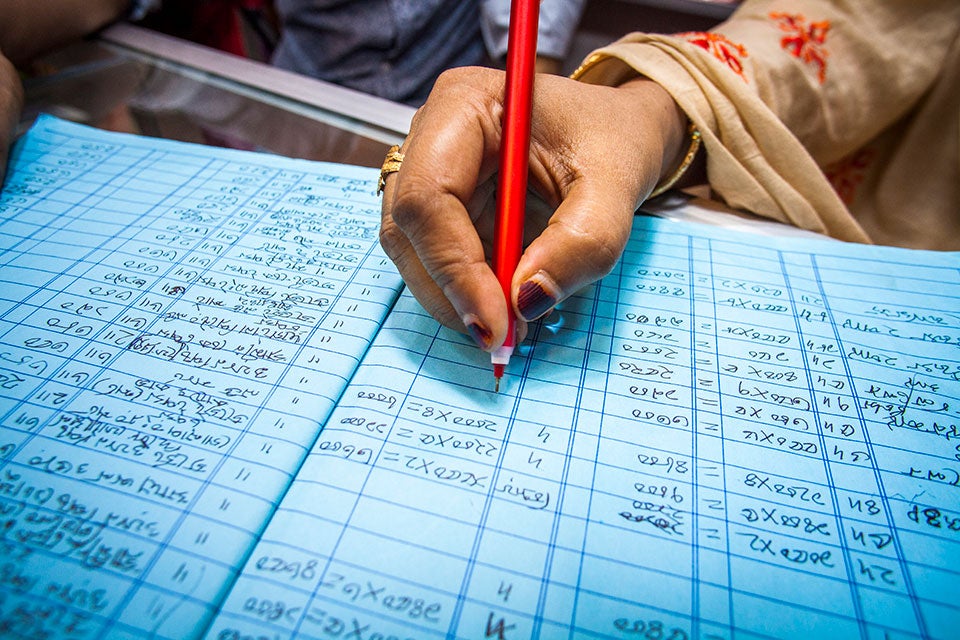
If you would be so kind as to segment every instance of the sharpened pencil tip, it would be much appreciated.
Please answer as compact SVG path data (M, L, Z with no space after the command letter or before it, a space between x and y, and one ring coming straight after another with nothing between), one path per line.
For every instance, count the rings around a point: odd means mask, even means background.
M499 393L500 382L504 374L505 370L505 365L503 364L494 363L493 367L493 371L495 380L495 392Z

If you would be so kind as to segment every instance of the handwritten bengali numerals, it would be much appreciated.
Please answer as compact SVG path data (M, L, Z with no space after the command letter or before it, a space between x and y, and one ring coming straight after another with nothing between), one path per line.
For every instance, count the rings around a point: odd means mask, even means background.
M863 423L851 380L848 376L842 359L840 346L831 339L808 337L803 344L809 366L808 376L816 413L816 425L824 440L824 452L829 460L862 466L873 464L871 452L864 440Z
M278 555L262 555L255 560L254 567L256 572L274 579L309 585L313 584L319 579L318 560L314 558L291 558Z
M833 518L827 514L793 507L785 507L766 502L748 502L753 506L744 506L738 512L739 519L744 523L790 534L802 535L811 539L828 540L835 539L833 532Z
M346 439L325 435L319 441L315 447L314 452L320 455L331 456L350 461L358 462L362 464L371 464L376 450L369 446L358 445Z
M950 441L957 437L960 421L960 408L956 399L957 385L949 381L938 380L930 376L919 374L911 374L886 382L878 380L866 382L860 392L861 409L865 416L880 422L890 429L910 436L916 451L940 457L947 457L956 460L956 445Z
M671 479L663 480L644 475L633 485L632 499L628 508L619 512L621 518L632 526L639 526L657 531L671 537L682 537L688 532L689 522L689 510L688 499L689 485ZM686 462L669 456L661 463L656 457L642 456L642 464L650 466L660 465L669 472L676 470L677 474L683 476L686 472Z
M378 408L383 411L388 411L392 412L398 405L399 399L395 393L387 389L370 388L372 389L361 389L356 391L356 399L363 401L364 405Z
M56 367L63 364L64 358L46 353L36 353L27 342L32 336L29 332L24 334L24 342L20 347L8 343L0 346L0 395L22 397L18 394L34 381L47 375Z
M348 575L334 569L326 572L319 583L321 568L315 559L294 560L278 556L261 556L254 563L255 571L272 579L291 583L316 584L318 598L306 600L296 592L273 589L267 592L252 591L242 598L238 612L250 619L287 628L298 628L308 634L326 637L393 638L399 639L409 637L399 629L408 627L444 628L448 608L444 602L415 592L406 584L384 581L382 577ZM217 633L218 638L240 638L248 636L238 629L224 628Z
M5 192L0 192L0 216L4 219L11 219L30 205L33 199L20 195Z
M634 343L625 341L620 343L620 351L621 351L632 357L638 357L647 358L672 364L681 360L683 351L681 348L662 345L639 343Z
M66 181L75 177L79 173L75 170L59 164L48 164L34 163L22 172L28 175L34 175L53 179L59 183Z
M132 513L125 511L121 505L102 505L91 501L86 497L60 489L51 484L48 475L20 474L7 470L4 475L5 501L12 500L19 508L8 513L9 519L6 526L10 542L25 551L42 549L44 553L75 561L88 570L109 570L121 576L138 577L146 565L146 561L156 549L167 525L147 512ZM80 473L79 469L73 468L70 473ZM53 467L60 471L65 471L59 466Z
M647 402L652 402L662 406L683 407L690 406L684 402L688 400L689 390L680 386L649 384L631 385L626 389L630 397ZM644 406L651 406L647 404Z
M746 471L741 482L747 495L759 496L786 504L796 505L814 509L826 507L828 498L825 489L818 485L782 478L762 472Z
M372 612L383 614L394 618L434 625L441 623L445 614L444 603L438 599L429 595L418 593L409 586L401 582L386 582L382 579L372 575L364 577L349 575L330 570L324 577L318 588L319 592L346 603L356 604Z
M623 316L624 322L618 323L617 334L623 338L619 347L620 355L654 364L676 364L689 341L686 331L686 321L682 316L667 312L649 314L640 312L628 311Z
M782 353L782 364L777 364L771 354L765 351L761 357L761 352L751 350L746 353L748 359L726 358L724 364L720 367L722 372L737 376L743 379L757 384L762 383L771 383L787 385L801 389L805 387L805 380L796 369L788 365L789 358L785 352Z
M461 487L486 492L490 485L490 471L488 467L479 465L472 461L449 461L440 456L429 454L424 455L399 449L385 448L378 460L378 464L388 468L393 468L414 477L437 482L443 485Z
M620 360L617 364L623 374L641 379L652 380L669 381L673 380L677 372L674 368L663 364L649 364L641 362L628 360Z
M451 406L443 406L437 403L428 403L413 399L409 399L404 403L402 415L425 425L430 425L457 428L479 433L497 433L497 421L489 416L481 414L473 414Z
M932 533L949 539L955 542L960 542L960 510L953 504L946 504L932 505L914 501L910 501L906 509L906 517L919 529L927 533Z
M4 185L5 193L15 195L37 196L45 192L51 192L65 185L77 176L97 166L117 151L115 145L92 143L88 142L68 146L57 150L45 158L44 162L36 162L17 173L17 180Z
M0 571L0 583L5 587L5 596L0 606L0 628L12 637L36 638L49 637L84 637L91 627L93 618L107 610L115 601L110 590L96 581L91 584L77 584L67 578L35 569L29 562L35 555L29 546L4 539L0 544L0 556L6 561ZM42 594L45 600L40 600L34 594Z
M788 362L793 358L787 351L776 351L781 357L766 349L747 349L747 359L728 359L721 364L721 370L728 375L723 378L724 393L729 399L725 401L725 412L736 420L736 432L743 441L789 452L818 456L821 448L817 432L813 427L812 402L805 378L793 369L779 364L777 360Z
M824 544L820 544L764 531L756 532L741 531L733 533L739 553L783 567L801 568L830 575L840 576L844 566L843 558L838 548Z
M752 443L794 453L805 454L815 458L819 457L821 447L818 441L813 437L795 434L785 430L761 426L752 426L748 428L740 428L740 435L745 442Z
M623 476L623 497L617 501L616 515L628 526L649 532L654 532L673 538L684 537L690 533L690 484L692 480L692 462L689 457L671 452L665 452L640 446L628 448L630 456L623 460L633 472Z
M688 294L688 289L683 286L642 281L634 285L636 290L643 294L664 297L670 299L684 299Z
M689 274L685 271L644 266L636 269L635 273L641 281L661 283L668 285L686 285L689 281Z
M243 599L241 610L244 615L254 619L276 624L283 624L288 627L295 627L303 615L303 607L278 597L273 593L263 596L251 595ZM234 633L229 630L223 630L216 636L220 638L245 638L250 636L238 632Z
M742 475L740 492L743 501L737 519L744 526L733 531L732 543L743 555L787 568L804 569L829 575L837 575L844 570L843 556L833 528L835 518L826 488L799 480L780 478L763 472L747 471Z
M78 154L67 154L71 157L78 157L85 158L94 163L98 163L104 160L107 156L117 153L122 147L119 145L103 141L87 141L77 142Z
M862 584L883 588L900 589L904 586L903 578L894 537L890 530L885 524L879 525L859 519L848 518L845 524L847 530L846 541L850 554L852 568L855 579ZM863 501L859 506L866 506Z
M931 359L911 359L904 368L908 371L913 371L934 376L948 382L956 383L960 381L960 363L952 361L939 361Z
M68 296L60 296L60 308L37 312L29 321L34 324L39 324L43 329L65 337L90 338L107 325L107 321L90 316L86 317L81 317L71 311L79 308L83 305L82 298L64 299ZM55 300L54 304L59 301Z
M388 425L383 418L377 415L365 415L361 413L352 413L339 419L339 424L345 428L350 428L359 432L379 436L386 436L388 432Z
M657 618L637 618L621 617L613 620L612 625L618 637L633 638L640 640L689 640L691 636L686 628L676 624L667 623ZM716 640L720 640L721 636L704 636Z
M439 429L427 428L413 428L406 426L398 426L394 429L391 437L397 442L405 442L422 449L442 453L485 460L492 464L501 449L499 441L491 438L469 434L462 434Z
M761 345L770 348L796 346L796 337L783 331L763 326L746 323L726 325L722 330L722 334L747 345L756 345L758 350ZM755 347L746 347L750 349Z
M929 345L960 345L960 326L956 319L937 312L926 314L911 310L902 309L898 310L886 309L875 306L868 313L875 317L849 316L840 316L835 319L841 332L848 337L850 342L864 342L875 336L896 341L903 340L915 341Z
M753 295L740 293L726 297L722 294L718 295L716 302L718 306L726 307L743 312L759 312L779 314L787 314L790 309L780 297L784 293L778 288L753 284L748 288ZM765 295L769 297L772 293L776 299L764 299ZM744 285L747 283L738 283Z

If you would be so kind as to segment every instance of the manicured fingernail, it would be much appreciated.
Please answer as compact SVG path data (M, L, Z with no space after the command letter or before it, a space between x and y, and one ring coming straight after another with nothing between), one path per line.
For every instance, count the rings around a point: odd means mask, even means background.
M559 290L553 281L542 272L538 272L518 288L517 303L518 310L523 319L529 322L537 319L552 309L559 299Z
M492 339L492 333L489 328L482 324L476 316L472 314L468 314L462 318L468 333L480 349L485 350L489 349Z

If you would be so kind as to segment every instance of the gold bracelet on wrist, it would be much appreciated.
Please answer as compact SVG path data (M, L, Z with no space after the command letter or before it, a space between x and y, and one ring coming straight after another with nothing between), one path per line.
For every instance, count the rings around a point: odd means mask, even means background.
M675 171L654 188L648 199L656 197L662 194L676 184L692 164L701 144L701 132L691 120L687 131L690 138L690 144L686 153L682 161Z

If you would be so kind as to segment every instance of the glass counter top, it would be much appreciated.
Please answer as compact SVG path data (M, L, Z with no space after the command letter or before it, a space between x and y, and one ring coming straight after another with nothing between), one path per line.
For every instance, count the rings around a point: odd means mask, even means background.
M128 24L116 24L97 37L66 48L42 60L41 67L46 73L24 80L26 100L20 127L25 130L39 113L49 113L62 118L107 129L206 144L274 153L291 157L379 167L387 147L400 142L408 130L413 108L225 53Z

